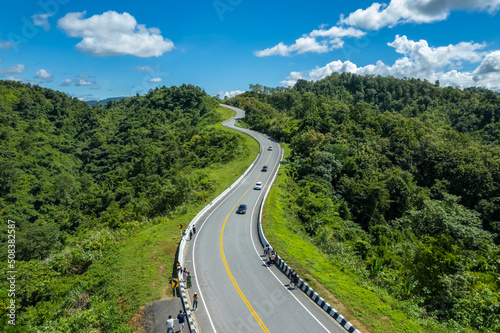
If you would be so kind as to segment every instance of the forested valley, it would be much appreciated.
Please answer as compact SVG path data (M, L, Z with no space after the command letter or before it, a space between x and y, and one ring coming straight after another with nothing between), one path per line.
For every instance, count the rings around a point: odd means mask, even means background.
M209 173L234 159L234 150L242 144L239 136L213 125L220 121L218 101L199 88L191 85L157 88L142 96L137 96L90 107L86 103L61 92L11 81L0 81L0 199L1 237L0 261L7 263L7 219L16 222L16 326L6 325L8 279L2 271L0 306L2 327L10 331L37 332L132 332L134 328L125 325L131 317L151 296L142 294L143 278L160 279L143 288L167 288L172 262L163 262L168 269L163 273L151 264L143 270L133 266L122 271L114 264L139 257L158 232L151 232L152 238L138 239L128 259L120 257L126 249L119 250L118 245L145 229L156 225L169 226L171 220L185 213L193 203L200 203L213 194L218 181ZM145 258L171 253L172 259L179 238L178 225L168 227L175 230L176 241L171 235L158 241L162 248L153 248L153 253L144 254ZM134 273L139 275L135 284L127 285Z
M335 73L317 82L300 80L291 88L270 88L255 84L249 91L225 102L246 110L245 123L252 129L263 132L290 145L291 156L286 160L289 182L286 186L285 214L301 222L301 234L335 262L341 262L344 267L386 291L390 296L400 301L413 316L444 322L453 332L466 328L470 331L500 332L500 95L489 90L477 89L440 88L439 84L415 79L401 79Z

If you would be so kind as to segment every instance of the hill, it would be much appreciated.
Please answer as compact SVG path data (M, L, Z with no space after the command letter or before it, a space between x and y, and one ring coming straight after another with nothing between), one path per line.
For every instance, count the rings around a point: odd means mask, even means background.
M227 130L216 124L222 119L217 101L199 88L191 85L158 88L144 96L137 96L90 107L86 103L57 91L10 81L0 81L0 218L15 221L16 325L10 331L90 332L133 332L138 323L126 324L147 302L169 295L168 281L179 237L178 223L186 223L201 209L204 200L212 198L232 182L234 170L242 172L254 157L243 147L244 157L232 152L243 143L242 135ZM0 284L0 312L3 328L7 327L8 281L4 270ZM1 225L0 260L7 262L8 231L6 222Z
M401 80L390 78L335 73L325 79L315 82L299 80L293 88L272 88L252 84L249 91L227 102L241 107L247 112L244 120L251 128L285 140L291 149L286 168L266 215L273 226L281 220L306 242L313 245L332 267L332 272L322 271L312 265L302 265L302 272L326 286L334 293L335 284L352 283L346 290L353 290L364 284L362 294L377 289L373 304L389 304L392 309L385 313L365 299L336 294L353 310L352 314L377 332L392 331L428 331L432 326L428 320L445 323L439 329L493 332L500 330L500 261L500 95L491 91L478 89L461 90L413 79ZM276 236L274 241L282 245L277 250L293 262L318 263L318 257L291 255L299 245L284 237ZM404 310L407 324L380 319L398 317L394 311ZM271 228L269 234L282 235L284 230ZM341 274L332 275L334 269Z
M118 101L126 97L110 97L112 98L108 98L100 100L94 100L84 101L90 106L91 106L95 104L99 104L103 105L108 103L109 102Z

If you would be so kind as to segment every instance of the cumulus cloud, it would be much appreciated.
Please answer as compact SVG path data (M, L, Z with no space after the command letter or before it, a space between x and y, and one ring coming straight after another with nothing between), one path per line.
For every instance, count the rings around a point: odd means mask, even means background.
M284 56L290 56L293 54L301 54L309 52L314 53L324 53L334 50L332 49L342 48L344 44L343 37L349 37L360 38L367 33L364 32L351 27L346 28L335 26L327 30L323 24L319 29L314 30L308 34L304 34L301 38L296 39L295 43L291 45L287 45L281 42L274 46L263 50L254 51L254 54L259 57L263 57L275 55Z
M474 81L478 83L485 88L500 91L500 49L487 55L479 66L475 69L473 73L473 77Z
M399 78L407 77L425 79L431 82L438 80L442 86L453 86L463 88L473 86L479 86L494 90L500 90L500 51L488 52L484 51L486 45L472 42L462 42L458 44L431 48L425 40L415 41L410 40L405 36L396 36L394 41L387 44L402 56L391 65L387 65L381 61L364 66L359 66L349 61L333 61L322 67L317 67L306 72L292 72L281 84L291 86L299 79L314 80L319 80L335 72L349 72L361 75L372 75L393 76ZM461 70L464 65L479 64L474 72Z
M96 82L96 81L85 80L80 78L76 78L74 79L66 79L59 85L62 87L68 87L72 85L80 87L87 87L94 90L100 89L100 87Z
M25 65L21 64L20 64L9 67L0 67L0 76L14 74L20 74L24 72L25 70Z
M246 91L236 90L235 91L231 91L219 92L215 95L217 95L222 99L227 98L231 98L236 96L245 92Z
M162 82L162 78L152 78L148 80L150 83L160 83Z
M68 87L72 85L73 81L72 79L67 79L61 83L60 86L63 87Z
M334 26L329 29L325 29L325 26L321 26L320 29L313 30L309 35L312 37L322 37L335 38L350 37L361 38L367 33L351 27L346 28L337 26Z
M100 88L98 84L94 81L90 81L78 79L73 80L75 86L80 87L88 87L91 89L98 89Z
M53 73L50 73L45 70L45 69L41 69L36 73L35 78L45 81L50 81L52 80L54 76Z
M491 74L496 74L500 73L500 51L494 51L486 56L480 65L474 72L474 76L476 80L478 80Z
M308 79L303 77L302 73L301 73L297 71L292 71L286 80L280 82L285 86L292 86L300 79ZM327 76L326 74L325 78Z
M53 14L47 13L43 14L36 14L32 16L33 24L36 26L42 26L45 31L49 31L50 29L50 23L48 22L48 18L52 16L53 16Z
M9 76L5 79L9 81L23 82L24 80L25 79L19 78L17 78L13 76Z
M500 0L393 0L388 4L375 2L366 9L359 9L345 17L341 16L339 23L371 30L377 30L387 26L392 27L399 24L412 23L428 23L445 20L449 16L451 11L465 9L472 10L487 11L491 14L495 13L500 8Z
M86 12L69 13L58 21L58 26L66 32L69 37L82 37L83 39L76 46L79 51L96 56L106 56L129 55L140 57L157 57L163 55L163 53L171 51L174 47L174 43L167 38L163 38L159 29L155 28L147 28L142 24L138 24L136 20L133 16L126 12L122 14L112 11L105 12L101 15L96 15L85 19Z

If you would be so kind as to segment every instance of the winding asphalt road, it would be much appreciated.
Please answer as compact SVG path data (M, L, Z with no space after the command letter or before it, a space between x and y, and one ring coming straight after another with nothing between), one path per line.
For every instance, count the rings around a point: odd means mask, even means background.
M264 192L277 169L282 153L279 144L268 137L259 133L233 126L238 119L244 117L244 111L233 107L225 106L237 112L237 116L225 122L225 126L249 134L259 142L261 153L255 166L233 191L198 222L197 232L186 248L186 265L193 277L193 286L189 291L191 296L196 291L200 296L199 308L194 312L198 328L202 332L232 332L325 332L346 333L344 329L306 296L301 290L288 288L289 280L275 267L266 267L257 231L257 216ZM237 206L242 203L248 205L247 213L243 215L235 214ZM262 191L252 189L257 181L263 182L264 186ZM269 172L261 172L263 165L268 165ZM267 147L274 147L271 152Z

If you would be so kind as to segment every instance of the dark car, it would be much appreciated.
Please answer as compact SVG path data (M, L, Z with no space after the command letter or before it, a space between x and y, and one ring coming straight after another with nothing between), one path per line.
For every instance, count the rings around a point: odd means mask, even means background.
M239 206L236 212L238 214L245 214L247 209L247 205L243 204L239 205Z
M267 172L268 171L268 167L269 166L265 165L263 166L261 171L263 172Z

